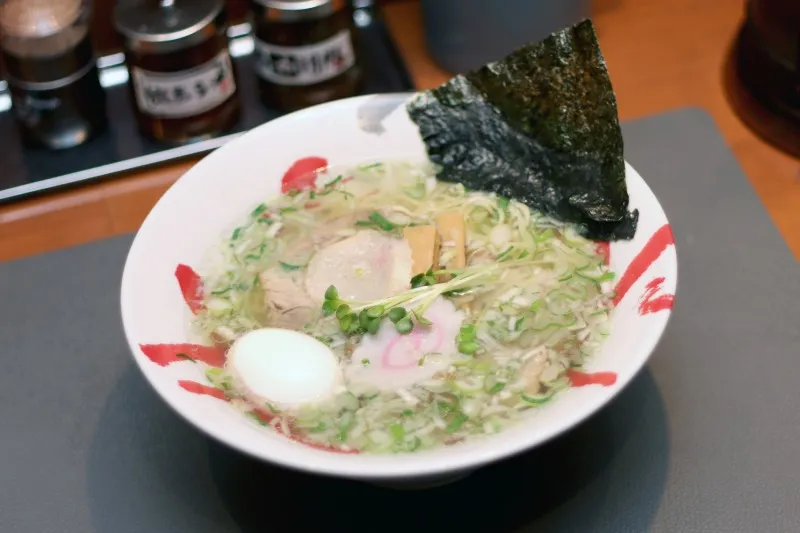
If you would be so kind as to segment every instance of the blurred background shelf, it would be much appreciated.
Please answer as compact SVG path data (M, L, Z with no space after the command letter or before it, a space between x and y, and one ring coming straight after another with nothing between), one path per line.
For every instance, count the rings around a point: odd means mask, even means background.
M208 140L177 146L155 142L143 137L138 131L128 87L128 74L122 52L113 52L108 46L101 48L108 53L98 59L101 84L106 91L109 126L107 130L84 144L70 149L57 151L29 148L23 145L15 125L9 96L0 84L0 144L3 148L4 171L0 175L0 203L16 201L26 196L50 192L56 189L120 175L154 165L205 154L249 130L284 113L264 107L259 99L252 54L254 45L250 25L244 21L229 27L230 49L239 77L239 95L242 107L241 118L232 130ZM361 55L365 73L361 94L410 91L413 83L394 45L377 8L364 6L356 11L356 25L362 41Z
M621 120L630 120L684 106L702 107L711 114L778 228L796 256L800 258L800 168L797 160L774 148L750 131L735 114L726 100L723 82L723 64L744 17L744 2L726 0L593 0L593 17L617 96ZM135 231L157 199L195 160L191 159L180 163L150 168L126 177L0 207L0 261L20 257ZM387 2L383 9L386 24L417 88L431 88L446 80L450 75L434 63L427 52L422 31L419 4L413 0Z

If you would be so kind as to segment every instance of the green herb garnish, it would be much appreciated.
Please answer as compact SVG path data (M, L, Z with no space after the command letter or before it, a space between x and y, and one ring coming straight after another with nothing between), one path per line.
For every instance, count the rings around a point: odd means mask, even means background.
M506 384L503 382L497 382L490 388L488 392L491 394L495 394L501 392L504 388Z
M466 414L459 412L451 422L447 426L444 430L448 433L453 433L457 431L469 418Z
M412 289L427 286L432 286L437 284L437 280L433 270L433 265L426 272L415 275L411 278L410 282Z
M396 224L392 222L376 211L372 211L368 216L368 220L361 220L356 222L356 225L362 227L372 227L387 232L393 232L405 226L404 225Z
M460 352L466 355L472 355L478 351L481 347L477 340L477 330L475 326L476 325L468 324L462 326L457 337L458 348Z
M261 419L255 411L250 411L246 413L246 415L251 418L259 424L263 426L268 426L269 424L265 421Z
M251 217L254 218L258 217L264 213L267 209L267 205L263 203L257 206L251 213Z
M391 434L395 441L402 441L405 436L405 431L403 425L398 423L389 425L389 427Z
M279 264L283 270L287 272L294 271L298 270L302 268L302 266L286 263L282 261L279 261Z

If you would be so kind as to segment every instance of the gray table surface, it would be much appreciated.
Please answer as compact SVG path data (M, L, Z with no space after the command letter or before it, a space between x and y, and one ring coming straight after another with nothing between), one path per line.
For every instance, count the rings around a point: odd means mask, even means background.
M650 364L614 402L581 426L539 449L483 469L463 482L425 492L399 492L357 483L287 472L243 457L190 428L160 402L134 366L123 339L118 308L118 285L130 236L0 265L0 347L0 533L178 532L185 533L454 531L461 532L800 532L800 318L800 269L708 116L699 109L684 109L624 125L627 157L649 183L665 207L675 233L680 263L680 277L674 317Z

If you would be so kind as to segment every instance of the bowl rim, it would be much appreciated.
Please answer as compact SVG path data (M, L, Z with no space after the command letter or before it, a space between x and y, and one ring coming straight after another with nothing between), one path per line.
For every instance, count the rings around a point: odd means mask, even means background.
M592 416L618 396L641 371L647 363L661 340L672 315L672 308L659 314L650 327L651 333L638 350L645 354L638 361L629 363L628 372L617 381L614 392L554 424L533 438L504 439L497 436L481 441L483 445L474 446L469 454L428 455L428 451L390 456L392 461L382 461L387 456L379 454L339 454L302 447L303 453L282 455L268 445L256 446L218 430L215 425L184 411L170 399L171 391L151 379L145 366L148 362L140 352L139 343L132 336L130 326L135 319L132 309L126 303L134 286L130 266L144 246L143 242L154 229L154 214L160 210L175 196L186 193L194 176L203 173L206 161L226 158L228 153L236 150L236 144L242 139L258 136L279 124L322 111L335 112L337 108L358 109L358 105L376 97L400 103L417 93L372 94L353 97L322 104L291 113L265 123L228 142L196 163L176 180L161 196L150 211L136 233L125 260L120 287L120 300L122 324L131 355L148 383L167 406L205 435L251 457L288 468L314 474L362 479L380 479L436 476L461 471L472 470L492 462L513 456L541 445L563 434ZM668 218L656 196L638 172L626 161L626 179L639 180L653 200L659 216L669 225ZM677 298L678 265L677 248L673 258L666 267L674 281L673 293Z

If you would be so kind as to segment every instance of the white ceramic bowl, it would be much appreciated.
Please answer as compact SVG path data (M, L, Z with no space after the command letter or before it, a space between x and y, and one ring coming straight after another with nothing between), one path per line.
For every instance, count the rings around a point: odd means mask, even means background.
M324 158L333 166L386 158L425 159L425 151L414 124L408 119L402 105L409 95L382 95L352 98L307 109L267 123L218 149L193 167L170 188L152 209L136 236L126 261L121 290L122 319L129 346L141 371L164 401L184 418L210 436L258 459L315 473L389 483L424 482L465 473L480 466L536 446L580 423L615 397L641 369L659 341L669 319L677 283L677 258L667 218L651 190L633 168L627 165L627 180L632 206L640 210L639 227L634 240L610 244L610 264L620 280L617 294L623 294L612 317L611 333L601 352L586 365L589 372L600 372L608 384L573 387L545 407L531 412L523 422L497 435L440 449L400 455L341 454L311 448L257 425L220 399L202 393L206 382L200 365L173 355L176 351L190 353L188 329L189 310L175 273L178 264L201 268L206 253L259 203L279 193L282 174L298 159L313 156ZM184 280L184 294L192 291L185 269L176 271Z

